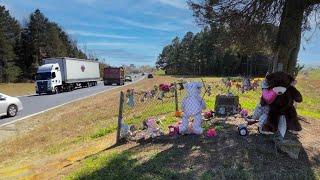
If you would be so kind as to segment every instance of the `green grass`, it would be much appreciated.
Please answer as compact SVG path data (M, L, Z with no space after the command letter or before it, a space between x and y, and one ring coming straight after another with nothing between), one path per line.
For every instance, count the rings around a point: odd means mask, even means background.
M91 135L89 136L93 139L105 136L115 131L117 128L116 124L115 123L111 125L111 126L103 128L100 129Z
M165 71L163 70L157 70L157 72L156 70L154 74L160 76L161 76L165 75Z

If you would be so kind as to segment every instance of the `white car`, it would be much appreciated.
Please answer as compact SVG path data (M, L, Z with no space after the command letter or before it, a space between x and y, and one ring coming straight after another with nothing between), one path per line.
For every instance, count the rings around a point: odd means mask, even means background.
M6 116L13 117L17 115L18 111L21 111L23 108L21 101L18 98L9 96L4 94L0 93L0 116Z

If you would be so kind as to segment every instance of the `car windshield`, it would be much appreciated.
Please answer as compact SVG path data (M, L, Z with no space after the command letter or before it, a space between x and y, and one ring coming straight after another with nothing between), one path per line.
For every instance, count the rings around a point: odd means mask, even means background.
M36 80L47 80L51 79L51 72L45 72L43 73L37 73L36 76Z

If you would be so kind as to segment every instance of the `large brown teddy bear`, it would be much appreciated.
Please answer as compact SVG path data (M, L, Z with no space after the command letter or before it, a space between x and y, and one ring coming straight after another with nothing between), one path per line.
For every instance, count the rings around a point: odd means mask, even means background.
M263 129L274 132L278 131L278 126L279 120L281 115L284 115L286 119L287 130L297 131L301 131L301 126L298 120L297 113L293 102L302 102L302 96L300 92L292 85L295 80L292 76L286 73L282 72L276 72L270 74L266 76L266 80L270 88L279 87L283 87L287 89L282 95L280 92L276 98L270 105L269 115L266 123Z

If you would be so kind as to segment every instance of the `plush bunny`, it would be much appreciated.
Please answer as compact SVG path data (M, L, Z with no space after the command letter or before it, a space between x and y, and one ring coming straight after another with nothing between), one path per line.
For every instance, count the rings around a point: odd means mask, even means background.
M201 126L202 121L202 117L201 114L202 110L206 108L205 102L203 100L200 94L201 92L202 83L196 82L192 82L184 84L184 88L187 92L187 96L183 99L182 104L182 109L183 113L182 122L179 127L179 132L180 134L184 134L189 133L188 130L188 126L190 117L193 117L194 121L192 126L192 130L194 134L202 134L203 130Z

